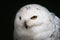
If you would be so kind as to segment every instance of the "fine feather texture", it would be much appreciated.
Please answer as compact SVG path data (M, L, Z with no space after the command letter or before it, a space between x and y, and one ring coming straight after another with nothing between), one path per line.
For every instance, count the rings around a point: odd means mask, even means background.
M29 4L27 5L26 5L19 10L16 15L14 23L14 40L60 40L59 37L60 35L59 30L60 26L59 28L60 24L60 19L55 15L53 15L55 14L49 11L48 10L48 9L40 5L36 4Z

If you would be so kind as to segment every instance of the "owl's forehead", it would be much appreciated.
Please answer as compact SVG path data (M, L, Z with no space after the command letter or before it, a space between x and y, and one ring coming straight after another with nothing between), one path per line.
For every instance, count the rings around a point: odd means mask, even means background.
M24 16L28 17L26 16L30 17L34 15L39 15L40 14L39 12L40 10L35 9L37 8L30 8L28 9L26 8L22 10L20 15L23 16Z
M25 9L36 8L40 8L41 6L42 5L34 4L28 4L30 5L26 5L21 8L23 9L27 8Z
M18 15L21 15L23 17L30 17L36 15L40 15L45 13L49 11L44 7L40 5L34 4L29 4L31 5L26 5L21 8Z
M37 15L37 14L40 10L41 9L39 5L33 4L31 5L27 5L21 8L20 13L21 11L21 15L26 15L24 14L29 15Z

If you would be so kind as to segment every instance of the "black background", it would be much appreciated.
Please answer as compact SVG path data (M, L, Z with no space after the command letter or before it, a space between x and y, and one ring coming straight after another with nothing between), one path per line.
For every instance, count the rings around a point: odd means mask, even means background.
M14 18L17 11L23 6L27 4L35 4L33 3L38 4L39 4L46 7L47 8L52 12L54 12L56 16L57 15L59 18L60 16L60 1L58 0L2 0L1 2L0 0L0 5L1 3L0 8L1 12L0 13L1 19L0 17L1 22L0 20L1 26L0 27L2 27L1 30L0 34L1 32L1 39L4 40L13 40L13 36L14 24Z

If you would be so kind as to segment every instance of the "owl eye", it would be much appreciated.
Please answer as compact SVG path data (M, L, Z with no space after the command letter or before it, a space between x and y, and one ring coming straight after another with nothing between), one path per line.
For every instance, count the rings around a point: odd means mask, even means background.
M37 17L38 16L33 16L29 19L36 19Z
M21 21L21 16L19 18Z

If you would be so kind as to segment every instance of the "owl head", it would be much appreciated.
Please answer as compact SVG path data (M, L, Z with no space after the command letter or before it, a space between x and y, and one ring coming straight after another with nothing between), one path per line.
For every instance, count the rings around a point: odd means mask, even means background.
M15 25L18 27L24 27L25 25L25 28L30 28L36 26L44 24L42 23L47 23L51 21L50 17L51 19L50 14L50 13L47 8L44 7L40 5L36 4L29 4L24 6L17 12L15 20Z

